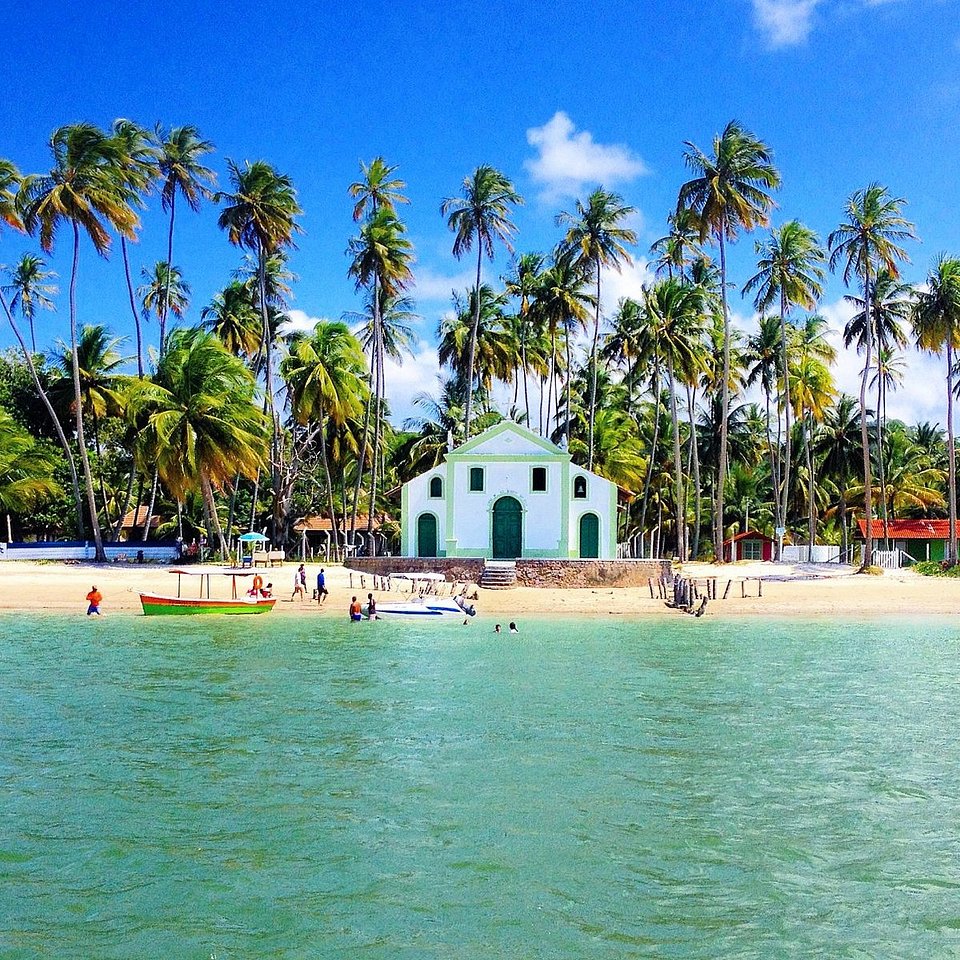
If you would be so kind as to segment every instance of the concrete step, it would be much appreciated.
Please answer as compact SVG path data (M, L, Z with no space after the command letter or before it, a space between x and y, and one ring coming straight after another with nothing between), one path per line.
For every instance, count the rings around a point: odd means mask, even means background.
M516 587L516 565L514 561L486 561L479 585L485 589L510 589Z

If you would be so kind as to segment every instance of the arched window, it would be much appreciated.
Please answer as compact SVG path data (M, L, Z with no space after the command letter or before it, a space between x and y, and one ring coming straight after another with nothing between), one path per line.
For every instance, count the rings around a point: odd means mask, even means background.
M587 481L585 476L581 475L574 476L573 489L573 495L574 499L587 499Z
M429 494L430 498L438 499L443 497L443 483L442 478L438 476L435 476L430 479L429 486Z

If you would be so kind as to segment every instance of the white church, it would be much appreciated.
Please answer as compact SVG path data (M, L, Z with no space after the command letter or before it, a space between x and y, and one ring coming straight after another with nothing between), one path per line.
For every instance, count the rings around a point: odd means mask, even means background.
M570 453L516 423L503 421L448 453L437 467L407 482L401 487L402 555L410 557L478 557L492 559L542 558L561 559L591 558L616 559L618 485L571 463Z

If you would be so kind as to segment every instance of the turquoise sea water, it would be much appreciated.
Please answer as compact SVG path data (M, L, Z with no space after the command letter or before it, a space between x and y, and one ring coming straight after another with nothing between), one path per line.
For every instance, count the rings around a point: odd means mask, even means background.
M174 621L115 616L91 623L82 618L0 619L0 958L597 958L960 957L960 626L946 621L855 623L577 620L521 621L522 634L494 636L491 622L427 626L272 618Z

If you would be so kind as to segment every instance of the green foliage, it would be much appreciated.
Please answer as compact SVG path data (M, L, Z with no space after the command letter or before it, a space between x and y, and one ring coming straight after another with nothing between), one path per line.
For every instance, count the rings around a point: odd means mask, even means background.
M960 565L949 565L943 562L937 561L919 561L910 568L918 574L925 576L943 577L960 578Z

